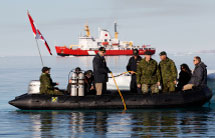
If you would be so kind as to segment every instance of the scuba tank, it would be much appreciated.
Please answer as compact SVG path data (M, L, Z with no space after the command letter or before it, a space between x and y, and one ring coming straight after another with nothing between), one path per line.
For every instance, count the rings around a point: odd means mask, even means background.
M71 81L71 85L70 92L71 90L70 96L84 96L84 74L78 66L75 70L75 71L72 72Z
M71 87L71 91L70 96L78 96L77 85L77 80L78 82L77 77L78 76L77 72L73 72L72 74L71 81L72 79Z
M84 73L80 72L78 75L78 96L84 96Z

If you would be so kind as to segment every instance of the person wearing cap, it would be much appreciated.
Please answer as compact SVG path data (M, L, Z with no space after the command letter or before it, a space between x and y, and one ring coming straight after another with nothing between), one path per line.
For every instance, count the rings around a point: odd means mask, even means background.
M128 63L126 67L129 72L131 75L130 90L132 93L137 93L137 87L136 76L137 66L141 60L142 58L143 57L139 56L139 51L137 49L133 49L133 56L130 58Z
M50 69L52 68L47 67L43 67L42 69L42 73L40 77L40 94L55 95L62 95L63 93L61 92L56 88L53 86L59 85L59 84L52 81L50 74Z
M140 88L141 88L143 94L148 93L150 88L152 93L159 93L160 77L160 73L157 62L153 59L151 58L151 54L152 55L150 51L146 51L144 54L145 58L142 59L137 67L137 75L136 73L137 81L137 87Z
M159 68L161 73L161 79L162 91L165 92L171 92L175 91L175 86L177 83L177 69L175 65L174 61L167 57L167 53L165 51L161 51L159 55L161 60L159 64Z
M96 95L101 95L106 92L106 83L108 80L108 73L110 73L111 72L107 66L106 61L104 57L106 52L106 49L104 47L100 47L98 52L94 58L93 61L93 65L94 79L96 91Z
M94 80L93 71L91 70L86 70L88 71L84 72L84 76L85 76L84 80L84 84L85 94L90 95L91 94L95 94Z

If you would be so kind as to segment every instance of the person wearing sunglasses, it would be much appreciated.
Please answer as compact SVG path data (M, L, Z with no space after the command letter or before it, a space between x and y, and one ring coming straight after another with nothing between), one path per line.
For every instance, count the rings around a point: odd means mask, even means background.
M200 57L199 56L195 56L197 57L194 57L193 64L194 62L195 68L191 77L191 79L188 84L183 87L183 90L188 90L193 88L193 86L197 87L199 86L203 87L207 85L207 66L202 62Z
M93 60L93 64L94 80L96 92L96 95L101 95L105 93L106 93L106 86L107 88L106 84L108 81L108 73L112 73L111 72L107 66L106 61L104 57L106 52L106 49L104 47L100 47L98 52L94 58Z

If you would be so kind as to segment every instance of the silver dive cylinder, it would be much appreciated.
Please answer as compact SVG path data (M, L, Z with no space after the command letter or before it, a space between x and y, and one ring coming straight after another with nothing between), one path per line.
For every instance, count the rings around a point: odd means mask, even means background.
M71 91L70 96L78 96L78 90L77 86L78 78L77 80L78 74L75 72L73 72L71 78L72 81L71 86Z
M84 73L80 72L78 75L78 96L84 96Z
M40 92L40 81L38 80L32 80L29 82L28 89L28 94L39 94Z

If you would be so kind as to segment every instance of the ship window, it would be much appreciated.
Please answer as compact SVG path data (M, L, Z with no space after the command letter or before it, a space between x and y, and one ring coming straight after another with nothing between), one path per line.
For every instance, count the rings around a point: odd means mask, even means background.
M107 39L104 39L104 42L107 42Z

